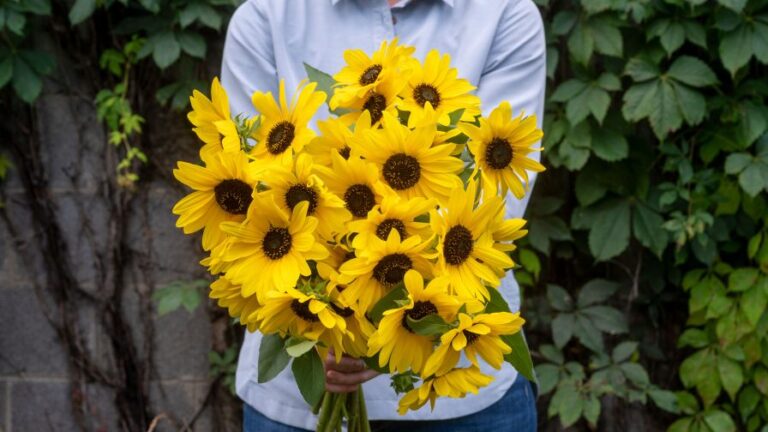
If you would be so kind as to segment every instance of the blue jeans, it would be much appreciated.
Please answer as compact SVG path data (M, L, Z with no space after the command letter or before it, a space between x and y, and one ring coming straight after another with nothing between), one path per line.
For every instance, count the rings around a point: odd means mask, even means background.
M476 432L499 431L535 432L537 428L537 418L535 398L532 385L523 377L519 374L514 384L500 400L482 411L462 417L444 420L416 421L400 421L396 420L378 421L371 421L372 432L406 431L411 432ZM309 432L304 429L288 426L269 419L247 404L244 404L243 432Z

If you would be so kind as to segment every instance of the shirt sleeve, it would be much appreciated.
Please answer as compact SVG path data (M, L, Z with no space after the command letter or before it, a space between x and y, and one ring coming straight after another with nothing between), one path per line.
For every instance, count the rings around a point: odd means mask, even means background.
M251 116L255 114L255 110L251 102L251 96L254 91L271 91L274 95L278 94L279 83L276 69L271 27L263 2L256 0L250 0L241 5L236 11L230 21L227 31L222 62L221 82L228 94L232 115L243 114Z
M526 115L536 115L538 128L542 127L546 78L546 45L542 20L538 9L532 0L510 0L498 25L485 68L478 84L477 95L481 98L484 115L488 114L503 101L508 101L512 107L514 116L524 111ZM529 190L523 199L517 199L510 193L506 198L506 218L522 217L531 194ZM529 173L531 190L537 173ZM533 152L529 156L538 161L540 157L540 152Z

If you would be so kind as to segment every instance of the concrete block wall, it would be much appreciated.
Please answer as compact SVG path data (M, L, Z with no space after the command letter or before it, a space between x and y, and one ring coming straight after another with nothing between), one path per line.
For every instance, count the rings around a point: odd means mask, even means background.
M23 166L14 161L15 166L2 184L6 220L0 219L0 432L79 431L72 404L77 404L85 414L80 422L93 431L121 431L113 389L84 378L84 387L72 386L73 368L64 345L48 317L58 315L48 284L55 283L45 264L43 236L35 225L27 192L19 174ZM175 280L198 279L203 273L197 262L202 257L198 239L185 236L175 226L171 208L183 193L166 178L157 177L141 185L145 192L142 198L133 200L126 220L128 256L121 265L125 276L122 309L140 358L146 355L145 348L151 344L154 350L148 393L152 414L163 415L156 430L178 430L177 424L188 421L203 404L210 385L208 354L211 348L211 326L205 303L192 314L183 309L161 317L151 314L154 331L153 341L145 341L141 295L147 296L153 289ZM59 58L61 73L56 82L48 82L35 107L42 170L47 180L47 195L67 248L65 255L77 283L85 292L97 297L104 294L104 281L111 278L115 269L107 258L109 233L115 228L110 213L111 199L104 186L114 172L108 169L109 153L103 129L96 118L94 105L84 96L94 92L63 58ZM84 300L76 309L77 328L85 350L103 369L114 372L116 363L110 340L103 327L103 312ZM182 122L173 129L160 131L187 138L193 155L196 144L192 135ZM193 430L209 431L213 429L212 410L204 410ZM172 170L172 163L160 169Z

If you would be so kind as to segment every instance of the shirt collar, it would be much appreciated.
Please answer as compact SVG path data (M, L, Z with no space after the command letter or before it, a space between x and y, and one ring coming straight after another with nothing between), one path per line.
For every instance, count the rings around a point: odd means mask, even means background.
M452 7L454 6L454 0L440 0L442 1L449 6ZM332 5L335 5L341 1L342 0L331 0Z

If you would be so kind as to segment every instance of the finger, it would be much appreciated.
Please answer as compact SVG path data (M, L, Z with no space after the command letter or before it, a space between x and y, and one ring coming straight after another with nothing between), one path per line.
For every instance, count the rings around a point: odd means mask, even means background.
M359 387L356 385L346 385L330 384L326 383L326 391L333 393L350 393L356 391Z
M378 372L371 370L366 370L358 372L348 373L340 373L336 371L330 370L326 372L326 381L328 384L339 385L351 385L355 386L363 383L373 378L378 375Z
M335 358L329 355L325 360L324 364L326 370L332 370L346 373L351 372L357 372L361 371L365 369L365 364L362 360L349 357L343 357L340 362L336 362Z

